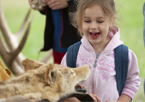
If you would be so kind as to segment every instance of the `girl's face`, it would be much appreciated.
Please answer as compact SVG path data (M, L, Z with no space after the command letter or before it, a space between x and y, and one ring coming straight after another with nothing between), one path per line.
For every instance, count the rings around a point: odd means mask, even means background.
M92 45L100 44L103 45L101 44L106 44L107 46L108 42L108 37L107 37L109 30L110 25L108 17L107 19L103 11L102 12L102 8L98 5L94 5L94 6L89 7L84 10L82 22L82 31L83 33Z

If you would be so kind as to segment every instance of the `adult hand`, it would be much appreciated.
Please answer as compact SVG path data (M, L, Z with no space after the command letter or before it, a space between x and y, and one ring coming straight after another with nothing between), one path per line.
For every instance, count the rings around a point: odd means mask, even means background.
M88 94L93 98L94 102L101 102L99 97L97 95L93 94Z
M50 8L54 10L59 9L67 8L68 6L68 1L66 0L45 0L44 3L46 3Z

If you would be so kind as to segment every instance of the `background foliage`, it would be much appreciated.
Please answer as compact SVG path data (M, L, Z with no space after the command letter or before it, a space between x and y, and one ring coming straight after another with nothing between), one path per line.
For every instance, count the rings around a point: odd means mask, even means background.
M145 50L143 42L143 12L142 14L143 5L145 1L143 0L115 0L117 4L117 12L119 19L120 17L119 21L117 21L119 25L121 34L121 39L124 43L126 45L132 50L133 50L136 55L138 59L138 61L140 72L139 76L141 77L142 81L141 85L133 101L134 102L144 102L145 100L145 98L143 94L143 81L145 77ZM43 46L43 35L45 24L45 16L42 15L37 11L32 10L31 17L34 15L33 23L32 24L30 34L28 38L25 46L22 51L22 52L26 58L35 59L33 60L38 60L45 56L45 54L48 52L41 52L40 55L38 54L40 50ZM3 9L7 22L10 27L11 31L14 33L16 33L20 27L20 25L29 8L28 0L2 0L2 5ZM49 63L53 63L53 59L52 57L50 61L49 59Z

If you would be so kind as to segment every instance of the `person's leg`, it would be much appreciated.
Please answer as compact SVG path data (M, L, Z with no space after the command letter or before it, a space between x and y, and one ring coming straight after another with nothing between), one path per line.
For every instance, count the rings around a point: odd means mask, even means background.
M60 57L59 53L53 50L53 54L54 64L59 64L60 62Z
M62 59L65 54L66 53L60 53L56 51L53 50L54 63L56 64L60 64Z
M61 60L59 61L61 61L64 56L66 53L60 53ZM61 63L62 62L60 62L60 63Z

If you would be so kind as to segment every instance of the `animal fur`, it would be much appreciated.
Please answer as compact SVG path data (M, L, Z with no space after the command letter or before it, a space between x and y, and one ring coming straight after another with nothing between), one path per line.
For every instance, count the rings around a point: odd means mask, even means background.
M37 10L42 10L44 8L42 7L47 5L42 2L46 0L32 0L31 4L32 6L31 5L32 9Z
M0 81L1 81L11 78L11 76L12 76L10 71L4 67L4 66L1 60L0 61Z
M87 79L90 73L90 70L88 65L83 66L78 68L71 68L60 65L54 64L45 64L35 61L27 59L25 59L22 63L23 66L26 71L27 72L21 75L7 80L2 82L0 82L0 98L5 98L17 95L21 95L28 99L40 100L45 99L54 102L58 100L63 97L65 97L73 93L76 93L75 88L76 84L79 83L79 82Z

